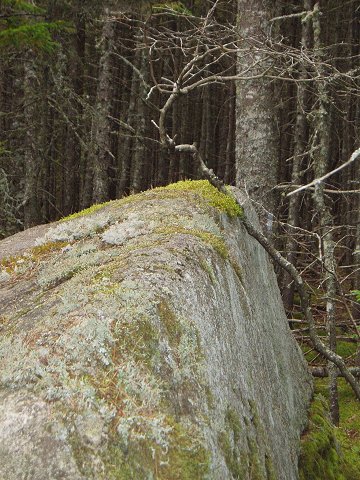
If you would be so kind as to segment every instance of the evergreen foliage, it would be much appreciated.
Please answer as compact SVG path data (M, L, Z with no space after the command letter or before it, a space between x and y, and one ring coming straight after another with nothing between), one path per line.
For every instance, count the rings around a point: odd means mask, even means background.
M29 48L48 53L52 52L57 44L53 37L54 34L69 29L69 25L62 21L45 21L46 10L30 2L20 0L5 0L0 10L0 48L5 49L25 49Z

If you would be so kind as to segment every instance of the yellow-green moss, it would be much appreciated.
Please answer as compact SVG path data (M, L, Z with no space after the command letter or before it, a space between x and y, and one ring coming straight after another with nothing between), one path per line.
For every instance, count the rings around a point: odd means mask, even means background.
M158 187L151 190L128 196L120 199L93 205L79 212L73 213L63 218L58 222L63 222L90 215L106 206L110 204L116 205L116 207L121 207L128 204L148 200L165 197L176 197L180 194L186 192L198 195L204 200L206 204L212 206L231 217L242 217L243 211L234 198L230 190L228 196L220 192L206 180L198 180L196 181L188 180L171 184L165 187Z
M159 475L159 479L170 480L199 480L207 478L209 471L209 454L204 447L201 442L197 437L197 432L193 429L189 430L179 423L169 417L168 422L172 428L170 439L169 456L168 465L164 465L163 473Z
M302 438L301 453L299 460L299 472L301 480L346 480L341 470L341 461L339 455L339 446L336 439L334 428L331 424L328 414L328 408L325 399L321 396L316 396L313 401L310 410L309 425L308 430Z
M71 220L92 214L97 211L110 204L113 201L110 201L102 203L98 204L95 204L83 210L74 213L60 219L59 222L63 222Z
M229 406L225 414L225 431L220 432L218 436L218 443L224 457L227 467L235 480L241 480L244 476L245 463L239 452L238 443L240 438L241 428L241 423L238 414Z
M323 394L327 395L325 380L316 381L316 391L321 393L316 393L310 409L308 429L303 436L299 461L299 468L300 480L349 480L360 479L360 422L359 405L350 389L343 380L339 378L340 413L341 417L339 429L331 424L329 417L329 409L327 401Z
M165 328L168 336L169 342L173 345L178 345L180 341L182 332L181 325L180 321L178 320L166 301L163 298L158 305L158 313L162 324Z
M131 322L123 322L117 326L118 346L122 355L126 354L126 356L133 359L137 362L141 362L141 365L150 367L152 359L157 352L159 339L158 333L150 321L146 316L142 316Z
M18 260L22 260L24 258L20 255L18 256L11 256L1 260L0 263L0 267L8 273L10 274L13 273L17 265Z
M262 471L259 458L259 453L258 446L255 440L253 439L248 439L249 451L250 449L249 458L249 462L248 471L251 472L251 480L268 480Z
M30 251L30 254L35 257L41 256L52 252L61 250L61 249L67 245L68 245L68 242L59 242L56 241L52 242L48 242L42 245L37 246L33 247Z
M133 442L129 449L132 455L128 455L121 445L113 441L112 445L104 456L108 480L129 480L151 478L158 480L204 480L208 478L209 468L209 454L198 437L198 433L192 428L188 428L176 421L171 417L167 417L166 422L171 429L168 435L169 444L167 452L164 451L150 439L144 438L143 441Z
M211 265L206 259L202 258L200 258L199 262L201 267L208 275L210 279L212 284L215 285L216 283L216 277L213 269Z
M210 205L225 213L231 217L240 217L243 215L243 211L234 198L229 189L229 195L223 194L206 180L186 180L155 189L155 191L168 190L183 192L192 192L198 194L205 199L206 202Z
M200 238L204 242L208 244L224 259L228 258L228 249L224 240L219 236L206 231L178 226L170 226L166 227L162 227L155 230L156 233L168 235L177 234L182 234L191 235Z
M266 480L277 480L277 475L276 475L272 460L271 461L271 457L267 454L265 454L265 466L267 478Z
M240 438L241 428L241 424L238 413L233 409L234 408L228 407L225 417L226 423L231 430L232 430L234 438L234 443L238 442Z
M232 446L230 438L228 432L222 431L218 436L218 443L221 450L224 456L225 461L226 465L232 476L236 480L242 480L244 473L244 465L241 464L241 461L236 449Z
M234 480L241 480L250 475L251 480L276 480L276 476L271 457L269 452L265 452L265 464L263 467L260 457L259 449L256 438L260 435L263 435L255 403L249 400L251 415L251 421L244 417L245 424L247 428L243 431L239 416L235 410L229 407L226 411L225 416L225 430L219 433L218 438L218 444L224 456L225 462ZM246 435L248 429L251 422L256 429L256 437L246 437L248 447L246 451L240 451L239 446L241 435Z
M342 356L344 358L350 357L352 355L356 353L357 349L357 343L348 342L342 341L341 340L337 342L337 346L336 350L338 355ZM357 337L354 336L355 340Z
M0 260L0 267L10 274L14 273L21 265L25 266L20 268L20 273L24 273L24 272L28 266L32 266L41 259L48 254L61 250L68 243L64 242L48 242L43 245L37 246L30 249L24 254L8 257Z

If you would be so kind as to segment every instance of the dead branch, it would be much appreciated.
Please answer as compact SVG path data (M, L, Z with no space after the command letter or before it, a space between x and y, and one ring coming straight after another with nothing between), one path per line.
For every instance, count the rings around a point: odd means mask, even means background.
M310 371L314 377L321 378L329 377L328 376L329 373L327 367L323 366L312 366L311 368L310 366ZM355 377L360 378L360 367L348 367L349 372ZM338 371L337 376L338 377L344 377L342 376L344 375L339 372Z
M326 179L350 165L360 156L360 147L354 151L350 157L349 160L333 170L320 177L315 179L311 182L298 188L291 192L287 194L288 197L300 192L301 191L310 187L313 187L314 185L318 185L320 184Z

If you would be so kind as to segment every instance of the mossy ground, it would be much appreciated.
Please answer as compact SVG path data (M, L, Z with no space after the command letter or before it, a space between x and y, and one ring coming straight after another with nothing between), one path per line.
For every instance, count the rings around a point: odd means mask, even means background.
M316 394L310 408L309 423L308 429L303 436L299 464L300 480L353 480L360 479L360 423L359 402L355 399L351 389L343 379L339 379L339 393L341 418L338 429L332 425L329 419L327 396L326 380L318 379L315 383Z

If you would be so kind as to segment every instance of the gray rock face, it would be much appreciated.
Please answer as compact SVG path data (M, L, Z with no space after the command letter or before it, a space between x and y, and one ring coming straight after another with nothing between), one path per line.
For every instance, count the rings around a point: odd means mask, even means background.
M33 231L27 244L25 231L18 253L13 245L8 259L10 239L0 242L0 332L0 477L7 480L94 479L234 480L266 479L297 480L297 458L300 434L305 424L312 387L306 364L288 328L272 266L263 250L244 230L233 202L220 194L206 182L182 182L168 189L159 189L91 209L83 215L40 229L38 239Z

